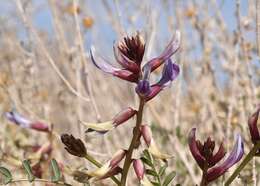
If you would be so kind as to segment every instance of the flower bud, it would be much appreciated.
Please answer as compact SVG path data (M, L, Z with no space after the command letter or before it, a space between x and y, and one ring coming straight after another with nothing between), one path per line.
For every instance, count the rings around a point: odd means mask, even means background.
M87 151L83 142L79 139L75 139L73 135L63 134L61 136L61 140L64 145L65 145L65 149L71 154L75 156L81 157L85 157L87 153Z
M152 138L152 132L149 126L147 125L142 125L141 128L141 132L145 142L148 146L151 144Z
M250 132L252 142L255 144L258 142L256 141L260 141L260 137L259 130L257 126L258 118L259 118L260 108L260 104L256 112L251 115L248 120L248 124Z
M45 132L49 132L50 130L49 131L49 126L47 124L40 122L33 122L35 123L31 123L30 128L35 130Z
M126 150L123 150L121 149L117 151L113 156L110 161L110 165L109 166L113 168L114 167L118 165L125 156L126 154Z
M148 147L148 151L156 158L164 160L167 159L171 158L172 156L161 152L157 146L152 136L152 132L149 126L147 125L142 125L141 128L141 133L145 142L146 143Z
M44 123L37 121L36 122L32 121L29 119L21 115L15 111L14 110L10 112L6 112L5 115L8 120L15 123L17 125L23 128L30 128L38 131L45 132L50 132L49 126L45 123Z
M113 119L113 123L116 127L117 126L123 123L133 117L133 116L138 112L130 107L127 108L118 113Z
M138 112L130 107L129 107L116 114L116 115L112 120L100 123L92 123L82 122L82 124L89 128L87 130L86 132L92 132L94 131L103 134L107 132L120 125L134 116L134 115Z
M137 177L140 181L141 180L144 178L145 169L143 164L141 160L140 159L135 159L133 162L133 166Z

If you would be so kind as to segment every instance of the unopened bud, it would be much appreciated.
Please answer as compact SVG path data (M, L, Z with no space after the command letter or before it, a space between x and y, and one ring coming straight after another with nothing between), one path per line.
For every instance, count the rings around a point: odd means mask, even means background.
M81 157L85 157L87 153L87 151L83 142L79 139L75 139L73 135L63 134L61 136L61 140L64 145L65 145L65 149L71 154L75 156Z
M120 125L121 124L133 117L133 116L138 112L130 107L129 107L123 110L119 113L113 118L113 122L115 125L116 126Z
M49 131L49 126L47 124L40 122L33 122L35 123L31 123L30 128L38 131L45 132L49 132L50 130Z
M144 166L141 160L140 159L136 159L133 161L133 165L137 178L140 180L142 180L144 176L145 170Z

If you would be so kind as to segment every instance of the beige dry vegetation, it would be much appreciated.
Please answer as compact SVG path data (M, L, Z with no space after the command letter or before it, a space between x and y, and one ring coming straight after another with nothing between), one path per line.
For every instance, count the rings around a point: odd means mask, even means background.
M142 3L138 1L60 1L50 0L39 3L29 0L14 0L9 2L0 1L0 5L7 4L9 8L6 15L0 15L0 115L14 107L21 113L35 119L48 122L53 124L53 129L57 134L70 133L85 140L88 151L101 161L106 161L118 148L127 148L132 134L131 129L134 124L133 119L104 136L85 136L84 128L79 121L105 121L110 119L123 108L130 106L137 107L137 98L133 85L103 73L93 66L89 58L89 52L85 47L94 44L98 51L103 52L105 56L112 56L112 48L113 40L120 38L126 33L132 33L141 27L136 26L139 20L144 21L140 31L148 41L146 50L145 59L149 59L160 52L176 29L180 29L182 36L181 48L175 57L176 62L181 65L181 73L170 89L166 90L149 103L145 110L144 122L151 124L158 144L175 157L169 162L171 169L178 171L173 184L192 185L199 182L201 174L187 147L187 134L192 127L196 126L200 140L210 135L219 142L225 139L225 145L228 150L234 143L233 135L239 131L245 139L247 153L251 144L246 119L260 101L260 72L259 53L257 49L256 22L256 1L246 1L247 9L241 5L239 0L234 1L234 9L229 9L234 13L235 29L231 30L221 8L226 1L220 2L216 0L202 1L160 1L158 6L147 0ZM55 135L51 138L47 135L30 130L22 129L8 122L5 118L0 117L0 149L1 165L9 167L17 178L26 177L20 167L20 160L28 158L29 153L25 150L25 146L35 144L44 144L50 139L53 143L53 150L51 156L73 169L81 167L94 168L90 163L71 156L64 150L59 138ZM241 179L235 180L234 185L243 185L247 183L260 185L260 162L257 158L242 172ZM34 17L39 11L49 11L51 15L47 18L51 27L49 32L43 29ZM73 181L72 177L65 173L65 180L69 183L80 185ZM48 177L48 162L43 162L46 167L44 177ZM136 183L136 179L131 170L131 183ZM163 19L165 24L163 29L159 23ZM105 180L103 185L108 185L111 180ZM22 182L15 185L30 185ZM222 177L216 185L221 185ZM34 183L35 186L43 183Z

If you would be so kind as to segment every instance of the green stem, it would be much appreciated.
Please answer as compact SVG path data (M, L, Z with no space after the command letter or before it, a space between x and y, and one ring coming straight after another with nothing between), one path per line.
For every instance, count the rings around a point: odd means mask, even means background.
M37 182L52 183L56 183L54 184L59 185L72 186L72 185L65 182L60 181L56 182L50 181L52 180L40 179L34 179L33 182ZM16 179L18 180L13 180L9 183L27 182L29 182L29 180L27 179ZM3 185L2 183L1 185Z
M97 161L91 156L88 154L85 156L85 160L86 159L93 164L99 168L102 167L102 164ZM115 177L113 176L109 177L118 185L120 185L120 181Z
M242 162L236 169L233 173L225 183L225 186L226 186L230 185L233 181L239 174L243 168L247 165L250 160L254 157L256 153L260 148L260 142L257 142L254 146L246 156Z
M145 102L141 97L140 99L139 108L138 110L136 122L136 125L133 131L133 136L129 147L127 151L125 161L123 166L123 170L121 180L121 186L125 186L126 185L127 177L128 172L132 161L132 154L134 149L137 148L136 146L138 142L141 133L140 131L141 121L142 123L143 110L145 103Z

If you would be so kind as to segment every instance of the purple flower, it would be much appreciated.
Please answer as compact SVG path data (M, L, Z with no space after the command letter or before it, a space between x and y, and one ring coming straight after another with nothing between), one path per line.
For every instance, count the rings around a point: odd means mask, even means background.
M148 91L145 97L145 100L148 101L155 97L157 94L165 88L169 86L170 86L171 82L178 76L180 70L178 65L174 64L171 59L168 59L167 62L165 62L161 78L160 79L158 82L152 85L151 86L149 90L149 94ZM150 66L149 69L152 69Z
M229 155L226 159L226 160L216 166L215 165L221 161L224 158L225 154L225 150L222 142L217 152L215 153L214 154L215 145L215 141L211 140L210 136L203 144L198 140L196 140L195 131L196 133L196 128L193 128L189 134L189 147L192 154L197 163L202 170L207 172L206 177L206 182L208 183L216 179L222 175L231 167L239 161L242 157L244 153L243 143L242 139L240 135L237 135L236 139L236 143L233 148L233 149Z
M257 126L258 119L259 117L260 109L260 105L259 105L255 113L254 113L249 117L248 124L250 132L252 142L255 144L259 141L260 141L260 137L259 130Z
M6 118L10 121L23 128L28 128L43 132L48 132L50 131L49 126L45 123L38 121L32 121L29 119L21 115L15 111L13 110L14 111L6 112L5 114Z
M114 55L117 62L122 68L117 68L112 65L104 58L96 54L95 50L92 46L90 53L93 64L98 68L105 72L113 75L127 81L137 83L136 91L138 95L146 99L147 101L151 99L167 86L176 78L179 73L179 66L171 62L170 58L178 49L180 45L180 33L177 31L175 35L162 53L157 57L150 60L142 67L143 56L145 51L145 44L142 38L139 33L132 37L125 37L123 41L119 42L118 44L114 44ZM149 81L150 73L160 66L165 63L165 64L161 79L155 84L151 86Z

